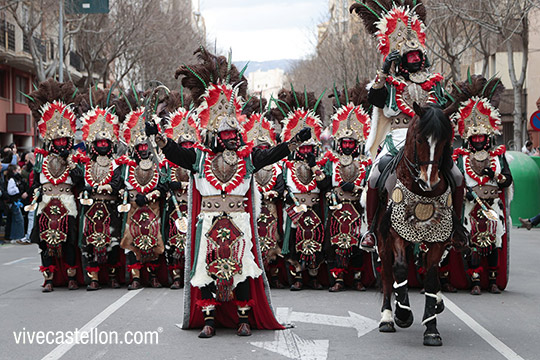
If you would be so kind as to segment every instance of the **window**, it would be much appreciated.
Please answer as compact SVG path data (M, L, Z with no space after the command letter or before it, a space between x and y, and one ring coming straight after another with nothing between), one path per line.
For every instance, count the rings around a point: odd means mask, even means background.
M8 98L9 94L8 89L8 74L6 70L0 69L0 98Z
M15 79L15 96L16 102L21 103L26 103L26 97L21 93L27 94L28 92L28 80L26 77L20 76L16 76Z

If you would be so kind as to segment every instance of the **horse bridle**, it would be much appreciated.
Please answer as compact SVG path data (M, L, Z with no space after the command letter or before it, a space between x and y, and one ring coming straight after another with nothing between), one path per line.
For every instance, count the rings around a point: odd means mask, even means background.
M420 179L420 166L425 165L436 165L440 166L442 158L437 161L433 160L423 161L418 161L418 157L416 141L415 139L414 150L414 163L408 159L407 155L403 154L405 160L405 164L411 176L417 184Z

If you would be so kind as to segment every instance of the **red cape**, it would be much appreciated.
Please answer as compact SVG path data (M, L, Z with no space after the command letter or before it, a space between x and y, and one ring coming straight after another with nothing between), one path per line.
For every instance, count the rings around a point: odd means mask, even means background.
M185 291L187 296L184 296L184 317L183 328L187 329L194 328L202 328L204 324L203 314L201 308L197 306L197 301L201 299L201 292L199 288L191 286L190 281L190 274L195 254L195 239L197 219L201 208L201 196L195 185L193 180L192 185L191 231L191 235L186 248L186 258L189 250L190 261L186 261L185 278ZM265 277L264 273L256 279L248 278L250 285L250 292L252 303L252 311L249 312L249 320L251 327L257 329L280 330L285 329L276 319L270 305L270 301L266 295L269 290ZM236 328L238 324L237 306L235 301L221 303L216 309L216 325L228 328ZM252 216L250 227L253 235L253 243L252 252L259 267L263 269L263 265L257 251L258 247L255 236L256 232L254 225L255 221L253 207L251 188L248 194L247 206L247 210Z

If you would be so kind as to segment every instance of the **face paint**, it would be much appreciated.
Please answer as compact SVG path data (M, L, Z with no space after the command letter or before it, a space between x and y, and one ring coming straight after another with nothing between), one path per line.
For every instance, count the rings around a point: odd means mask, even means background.
M66 146L68 143L68 139L64 137L65 138L61 138L55 139L53 140L53 144L58 147Z
M223 131L218 134L221 139L224 140L230 140L236 138L236 131L234 130L225 130L227 131Z
M303 145L298 148L299 153L303 154L312 153L313 151L313 146L311 145Z

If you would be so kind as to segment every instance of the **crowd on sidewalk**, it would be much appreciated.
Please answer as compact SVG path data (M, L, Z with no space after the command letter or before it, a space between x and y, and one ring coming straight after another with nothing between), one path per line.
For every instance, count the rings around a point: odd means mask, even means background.
M31 200L29 190L32 184L32 172L35 161L35 157L33 152L20 152L14 143L3 147L0 155L1 159L0 188L0 239L5 243L16 243L24 245L30 244L30 232L33 226L33 212L24 212L24 206L29 204Z

